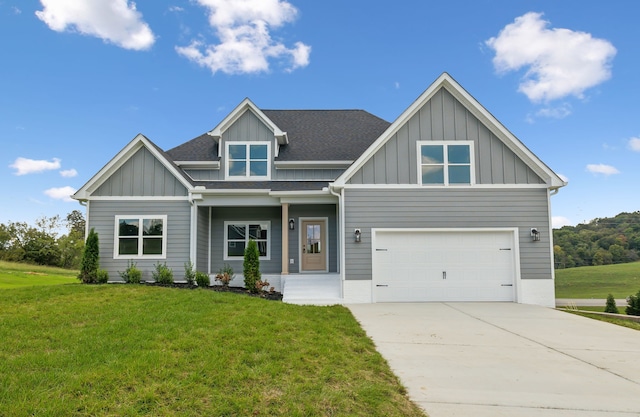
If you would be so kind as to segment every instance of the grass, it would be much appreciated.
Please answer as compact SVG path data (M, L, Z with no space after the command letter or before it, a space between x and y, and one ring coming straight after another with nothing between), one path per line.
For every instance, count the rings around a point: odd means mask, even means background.
M581 311L564 310L570 313L580 315L587 318L594 319L606 322L640 331L640 322L637 322L614 317L610 317L597 314L590 314L584 311L589 311L604 312L604 308L596 307L578 307ZM624 307L618 307L621 314L624 314Z
M0 290L0 415L23 416L139 416L424 416L417 406L408 400L405 390L349 311L341 306L325 307L297 306L240 295L201 290L186 290L138 285L90 285L75 284Z
M632 294L636 294L640 289L640 262L599 266L591 266L556 270L556 298L591 298L606 299L609 293L613 294L616 299L624 299Z
M14 288L30 286L51 285L74 283L78 282L77 278L78 271L51 267L0 261L0 289L9 288Z

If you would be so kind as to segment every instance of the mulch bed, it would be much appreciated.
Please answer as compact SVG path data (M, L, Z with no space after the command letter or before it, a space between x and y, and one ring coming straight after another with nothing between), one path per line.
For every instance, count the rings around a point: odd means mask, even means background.
M145 282L144 285L186 289L192 289L201 288L204 290L210 290L220 292L227 292L261 298L272 300L281 301L283 297L282 293L275 291L271 292L265 291L258 293L253 293L242 287L224 287L221 285L214 285L206 287L201 287L184 283L162 284L154 282Z

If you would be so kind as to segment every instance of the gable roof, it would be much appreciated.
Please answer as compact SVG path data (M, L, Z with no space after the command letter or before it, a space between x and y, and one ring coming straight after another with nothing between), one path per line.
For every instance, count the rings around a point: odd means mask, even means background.
M96 174L72 196L73 199L80 200L86 200L92 192L96 190L128 160L139 150L144 147L173 175L174 175L183 186L188 189L193 188L193 182L171 159L165 152L142 134L139 134L131 141L117 154Z
M409 121L440 89L444 88L459 101L512 151L519 157L539 176L548 184L550 189L557 189L568 184L564 181L534 154L458 83L446 72L438 77L380 136L332 185L342 187L369 159Z

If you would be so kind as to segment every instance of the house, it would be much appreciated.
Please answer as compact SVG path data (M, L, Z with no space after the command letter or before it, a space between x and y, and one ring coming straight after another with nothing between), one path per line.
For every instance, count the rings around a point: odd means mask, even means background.
M100 241L101 265L115 282L131 260L143 271L143 280L150 280L153 267L158 261L172 268L178 281L182 278L184 263L191 260L198 270L214 275L224 264L230 264L236 272L235 285L242 286L242 256L249 239L254 239L259 246L262 275L291 302L328 303L412 302L427 301L502 301L555 306L550 197L566 184L449 75L444 73L391 124L363 110L262 110L246 98L212 130L165 152L143 135L138 135L72 197L87 206L87 228L96 228Z

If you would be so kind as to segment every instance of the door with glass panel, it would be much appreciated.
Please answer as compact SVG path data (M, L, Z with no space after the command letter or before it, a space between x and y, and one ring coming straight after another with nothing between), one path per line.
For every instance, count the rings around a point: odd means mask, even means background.
M303 220L301 223L301 271L321 271L323 272L327 270L326 220Z

